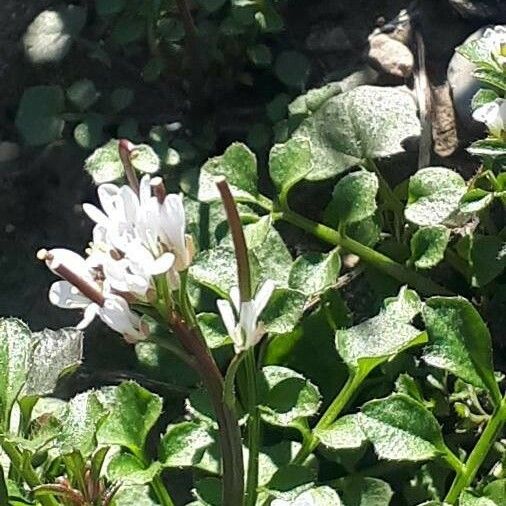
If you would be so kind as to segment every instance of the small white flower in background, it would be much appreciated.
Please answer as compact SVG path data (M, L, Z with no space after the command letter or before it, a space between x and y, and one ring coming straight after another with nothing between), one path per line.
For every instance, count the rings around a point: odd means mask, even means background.
M502 138L504 137L506 122L506 99L499 98L478 108L473 113L473 118L477 121L485 123L492 135L498 138Z
M265 333L265 329L263 323L258 321L261 314L272 294L276 284L271 280L267 280L258 291L254 299L248 301L240 302L239 288L233 287L230 292L230 297L232 304L227 300L221 299L217 301L217 305L226 329L234 344L234 348L236 353L244 351L257 344Z
M139 330L139 317L129 309L128 304L123 298L110 292L110 288L107 282L100 279L100 274L91 264L89 259L85 259L73 251L61 248L56 248L48 251L44 250L39 251L38 256L57 275L66 279L54 282L50 288L49 295L50 302L59 307L67 309L80 309L84 310L83 318L76 327L80 329L86 328L93 320L97 316L112 329L124 335L128 341L138 341L146 338Z
M498 25L491 28L487 28L483 35L483 40L485 41L491 52L501 64L506 62L506 26Z
M315 502L312 496L310 491L306 491L300 495L295 499L291 501L290 500L276 499L272 501L271 506L315 506Z

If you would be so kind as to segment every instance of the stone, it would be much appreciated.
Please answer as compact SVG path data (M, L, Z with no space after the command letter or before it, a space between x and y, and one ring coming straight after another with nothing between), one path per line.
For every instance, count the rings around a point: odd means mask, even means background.
M452 92L454 106L459 122L461 133L472 138L481 134L484 130L483 124L476 122L472 117L471 103L474 95L480 89L481 85L479 81L473 77L473 72L476 66L457 52L456 51L449 63L447 74L447 79ZM481 38L487 27L482 27L467 38L463 44Z
M369 48L368 57L372 65L382 71L393 76L401 78L406 78L412 74L414 65L414 57L410 49L400 42L392 38L385 34L381 33L376 35L371 36L369 40L370 47Z
M312 30L306 39L306 47L309 51L321 53L339 52L343 52L351 49L351 44L345 31L341 26L331 26L318 24L312 28Z
M489 20L495 23L502 23L506 22L506 3L502 0L448 0L452 6L462 17L471 19L476 18L485 20Z

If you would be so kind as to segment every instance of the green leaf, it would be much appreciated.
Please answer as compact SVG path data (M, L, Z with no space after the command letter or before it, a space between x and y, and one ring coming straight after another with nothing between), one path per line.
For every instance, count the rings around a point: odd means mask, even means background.
M23 138L25 143L31 146L38 146L50 143L60 138L64 127L65 123L61 116L64 108L64 97L63 90L58 86L35 86L25 90L21 99L17 113L16 120L16 126L20 132Z
M74 138L77 144L85 149L94 149L103 142L103 130L105 123L104 117L100 114L91 113L85 116L83 122L78 124L74 130Z
M261 394L260 409L264 420L272 425L296 427L301 420L316 414L320 405L320 395L318 389L302 375L288 368L277 366L267 366L262 369L260 382Z
M115 24L110 36L114 42L120 45L126 45L141 39L145 32L145 21L141 16L133 15L135 16L130 15L126 16L121 16L119 20Z
M81 111L85 111L97 101L100 95L93 82L88 79L82 79L73 83L66 91L66 96L71 103Z
M253 64L258 67L266 67L270 65L272 61L272 54L269 47L264 44L257 44L252 46L247 49L248 56Z
M125 6L125 0L96 0L95 4L95 8L99 16L107 16L117 14L123 10Z
M3 427L2 432L9 427L11 410L21 391L28 377L33 344L32 334L26 325L19 320L12 318L0 319L0 371L3 371L0 375L0 427Z
M232 341L228 335L220 316L214 313L201 313L197 315L197 320L206 342L209 348L213 349L232 344Z
M281 82L287 86L300 89L304 87L311 71L311 66L310 62L305 55L296 51L289 50L282 52L277 56L274 67L275 74Z
M490 499L485 497L479 497L468 491L465 491L460 495L458 505L461 506L498 506L498 504Z
M484 69L477 69L473 74L475 78L502 91L506 91L506 78L503 71L498 71L495 69L482 68Z
M273 497L287 501L292 501L305 491L313 487L315 479L314 472L306 467L297 465L290 465L279 468L268 483L262 488L270 493Z
M493 481L485 486L482 491L484 496L492 500L499 505L503 504L506 500L506 479L504 478Z
M351 476L339 480L338 489L342 497L343 503L347 506L389 506L393 495L392 489L389 484L377 478L365 477L351 477Z
M494 194L479 188L476 188L471 190L464 194L460 202L459 208L461 212L470 214L472 213L476 213L488 207L492 202L494 198Z
M416 293L404 287L396 298L385 301L385 307L380 314L353 327L336 331L336 347L344 361L352 371L358 371L359 374L366 375L378 365L392 358L407 348L426 342L426 334L409 323L421 309L421 303Z
M472 99L471 107L473 111L486 104L495 100L500 97L494 90L490 89L480 88L475 94Z
M345 415L328 427L315 431L315 435L324 446L336 450L360 448L367 440L360 426L357 414L352 414L350 415Z
M467 186L463 178L455 171L442 167L428 167L418 171L415 175L410 178L408 202L405 211L406 220L420 226L427 226L443 224L452 224L457 214L460 200L466 191Z
M192 492L199 501L195 505L202 506L222 506L222 488L221 481L217 478L205 478L200 480L196 484L196 488ZM191 504L187 506L193 506Z
M129 486L122 486L116 495L115 495L111 506L159 506L159 503L153 500L150 495L150 487L146 485L131 485Z
M161 454L160 458L164 467L190 467L198 464L202 458L205 450L208 447L215 441L205 427L193 422L183 422L178 424L168 426L166 432L162 438L160 445Z
M307 296L300 291L284 288L280 288L274 290L265 309L262 313L261 318L268 333L277 334L283 334L292 331L302 317Z
M311 144L308 139L302 138L293 138L282 144L277 144L271 149L269 159L269 172L271 177L279 192L286 195L295 184L306 177L312 168Z
M46 10L42 12L32 21L23 37L24 50L27 57L34 64L56 63L62 60L71 48L74 39L83 28L86 20L86 8L70 5L65 8L57 10Z
M306 178L310 180L321 180L330 178L368 159L388 157L405 152L402 143L406 138L420 136L420 126L415 102L410 94L403 88L391 88L367 86L360 86L350 91L331 97L312 115L303 121L299 128L294 132L294 136L310 138L314 163L314 168Z
M336 249L327 254L319 253L307 253L297 258L291 267L289 278L289 286L304 293L309 296L322 291L327 288L336 283L341 266L341 261L339 253Z
M377 207L376 200L379 185L378 180L376 175L366 170L361 170L344 176L335 186L332 196L338 216L339 222L342 224L354 223L359 222L374 215Z
M92 176L94 183L98 185L107 182L115 181L123 176L124 170L119 154L118 147L119 142L115 139L112 139L101 147L95 150L85 161L85 170Z
M61 431L58 436L57 441L60 452L64 454L69 454L75 451L79 451L84 457L91 455L97 446L96 434L107 413L94 392L89 391L77 395L69 401L64 412L60 418L61 424Z
M488 329L473 305L465 299L460 297L432 297L426 303L422 312L429 338L429 343L424 351L423 358L429 365L446 370L465 381L477 387L487 389L495 402L500 402L501 394L494 376L492 357L491 338Z
M143 173L151 174L157 172L160 168L160 160L158 156L151 146L144 144L138 144L132 149L130 153L130 160L133 167L137 170Z
M472 237L470 256L470 260L472 265L472 286L483 287L492 281L503 272L506 266L506 242L497 236L486 236L477 234Z
M342 506L343 504L337 492L328 486L320 486L305 491L301 494L295 497L293 501L286 502L285 500L274 500L271 504L274 506L302 506L306 505L317 506Z
M56 331L45 329L32 335L34 343L34 349L31 355L29 371L22 395L27 396L41 396L53 393L59 378L78 367L81 362L83 354L83 333L75 328L65 328Z
M380 459L400 461L419 461L430 460L447 452L439 425L436 419L422 404L403 394L394 394L386 398L370 401L363 406L359 417L359 423L366 436L374 446L376 453Z
M113 90L110 97L111 104L115 112L119 112L129 107L132 103L134 99L134 91L130 88L122 87L118 87Z
M127 485L142 485L150 483L161 471L162 467L160 462L154 462L146 468L146 467L138 458L131 454L125 453L116 453L109 462L107 469L107 475L110 481L115 482L121 482Z
M429 269L433 267L443 260L450 238L450 230L444 226L438 225L423 227L417 230L411 239L411 255L410 262L420 269Z
M502 139L492 138L488 138L480 140L474 142L467 150L471 154L477 156L482 156L499 157L506 156L506 143Z
M205 202L209 202L220 199L219 193L216 187L216 181L221 177L225 177L235 198L241 201L246 201L255 202L258 194L257 185L257 163L255 155L244 144L238 143L233 143L222 155L209 159L203 166L200 173L198 199Z
M160 416L162 408L162 402L160 398L131 381L122 384L114 389L114 402L108 415L98 431L97 436L99 444L114 445L120 445L130 450L133 454L142 459L146 436Z

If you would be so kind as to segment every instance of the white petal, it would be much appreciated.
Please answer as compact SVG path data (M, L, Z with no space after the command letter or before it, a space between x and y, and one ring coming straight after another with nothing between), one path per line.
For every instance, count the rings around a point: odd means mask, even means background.
M266 280L260 289L257 293L254 300L255 306L256 317L258 318L267 304L275 288L275 283L271 280Z
M145 336L133 325L138 325L139 321L139 317L133 313L130 310L127 302L120 296L111 296L105 299L103 307L99 308L98 313L103 322L118 333L125 334L131 337L141 340L145 339Z
M230 289L229 296L230 294L230 299L232 302L237 312L239 312L241 307L240 294L239 288L234 286Z
M147 174L141 178L139 186L139 198L140 204L141 206L145 205L150 198L151 196L150 176Z
M100 209L93 205L85 202L82 206L83 210L88 216L91 220L98 224L104 225L107 223L108 217Z
M226 329L229 336L233 339L235 334L236 328L236 321L233 309L231 305L228 301L220 298L217 302L217 306Z
M93 279L89 270L89 267L84 258L78 254L70 250L62 248L54 248L49 251L49 259L45 261L47 265L55 274L59 274L55 271L58 267L63 266L79 276L89 281L93 282Z
M81 330L87 327L93 320L97 314L99 309L98 305L94 303L90 303L85 309L83 318L76 326L77 329Z
M124 217L125 221L130 224L135 224L138 218L139 204L139 200L136 194L130 187L126 186L122 186L120 189L120 193L121 201L123 205L123 209Z
M163 255L155 260L150 271L150 274L155 275L165 273L171 268L174 263L175 258L172 253L164 253Z
M56 281L51 286L49 292L49 299L52 304L65 309L72 309L83 308L89 305L91 302L72 285L66 281Z
M187 256L185 238L185 215L182 198L179 194L168 194L165 199L161 211L161 220L160 225L169 242L169 246L173 248L182 262L182 268L187 267Z
M246 349L254 345L255 336L257 325L257 315L254 301L247 301L241 303L240 315L240 325L242 328L246 337Z
M116 198L119 193L119 187L111 183L106 183L99 186L97 192L100 204L103 210L108 217L112 217L116 211Z

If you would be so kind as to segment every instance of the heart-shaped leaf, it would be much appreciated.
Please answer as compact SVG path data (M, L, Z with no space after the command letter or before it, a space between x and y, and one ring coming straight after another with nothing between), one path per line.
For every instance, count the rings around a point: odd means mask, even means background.
M258 194L257 185L257 163L255 155L244 144L238 143L233 143L222 155L209 159L203 166L200 173L198 199L202 201L207 202L220 199L220 195L216 187L216 181L221 178L225 177L231 189L233 196L238 200L255 202Z
M429 365L443 369L452 373L463 380L477 387L484 388L488 390L495 402L500 402L501 394L494 376L492 359L491 336L485 324L472 304L462 297L433 297L426 302L422 312L430 342L424 350L423 358Z
M350 415L345 415L329 426L315 431L315 435L324 446L337 450L346 449L354 449L359 448L366 442L366 438L360 426L357 413Z
M402 143L406 138L420 136L420 126L415 102L409 92L403 88L391 88L368 86L361 86L352 90L330 98L312 115L305 119L293 135L310 139L314 164L314 168L306 177L311 180L320 180L330 178L362 162L366 159L382 158L405 152Z
M266 331L273 334L284 334L292 331L302 317L305 303L307 299L306 295L299 291L285 288L280 288L274 290L264 311L261 316L261 320L264 324Z
M267 366L262 369L260 380L261 395L260 408L263 420L271 424L281 426L297 426L298 421L316 414L320 405L320 395L318 389L302 375L288 368L277 366Z
M337 484L337 488L342 498L343 502L346 506L390 506L393 492L389 484L377 478L365 477L351 476L339 480Z
M416 231L411 240L411 255L410 262L420 269L429 269L433 267L443 260L448 243L450 239L450 230L444 226L438 225L423 227Z
M113 482L121 482L127 485L143 485L151 483L156 476L159 475L162 469L160 462L155 462L147 467L136 457L128 453L118 453L110 459L107 469L107 477Z
M407 220L419 226L429 226L443 224L451 224L456 218L460 200L465 193L467 187L463 178L455 171L442 167L428 167L418 171L415 175L410 178L408 193L408 203L405 209L405 215Z
M338 219L341 224L349 224L362 221L374 215L377 207L376 200L379 185L377 176L374 174L365 170L361 170L344 176L336 185L333 192L332 199L334 205L333 209L337 210Z
M307 253L297 258L291 267L289 278L289 286L304 293L309 296L322 291L327 288L336 283L341 266L340 254L336 249L327 254L317 253Z
M97 433L97 439L100 444L113 445L119 445L128 449L136 456L142 460L146 436L161 414L162 404L161 398L139 386L134 382L130 381L121 384L111 392L111 402L110 411Z
M23 396L41 396L51 394L54 390L61 375L67 373L77 367L81 362L83 351L83 340L84 336L82 332L73 328L66 328L55 331L48 329L33 334L34 346L30 361L30 368L23 392Z
M16 120L16 126L20 132L26 144L33 146L38 146L50 143L60 138L64 127L65 123L61 115L64 108L64 97L63 90L58 86L34 86L25 90L21 99L17 113Z
M62 454L69 454L75 451L79 451L84 457L91 455L96 448L97 444L96 434L105 417L107 412L99 400L94 392L89 391L77 395L69 401L61 418L61 431L57 439L58 446Z
M295 184L306 177L312 168L311 145L309 139L299 138L293 138L282 144L277 144L271 149L269 159L269 170L271 178L276 186L279 193L286 195Z
M440 427L436 419L422 404L403 394L394 394L386 398L370 401L363 406L359 417L359 423L366 436L373 445L377 454L380 459L403 461L422 461L432 459L447 452L443 439Z
M189 467L197 465L201 460L205 450L208 447L214 442L214 438L210 434L203 426L193 422L185 422L174 425L169 425L160 443L161 454L160 458L164 467Z
M426 334L409 323L421 309L421 303L416 293L406 288L402 288L397 298L386 300L384 309L376 316L352 328L336 331L336 346L340 355L351 370L361 375L366 375L378 365L392 358L402 351L412 346L426 342Z
M0 319L0 371L3 371L0 375L0 426L7 430L9 426L11 410L21 391L28 377L32 354L33 340L31 332L25 324L19 320L12 318Z
M303 492L312 488L315 480L315 475L313 471L304 466L294 465L291 464L286 466L279 468L268 483L262 488L270 493L273 497L287 501L293 501Z
M471 245L470 258L472 266L472 282L473 286L482 287L486 285L492 281L503 272L506 266L506 241L497 236L486 236L477 234L472 237Z

